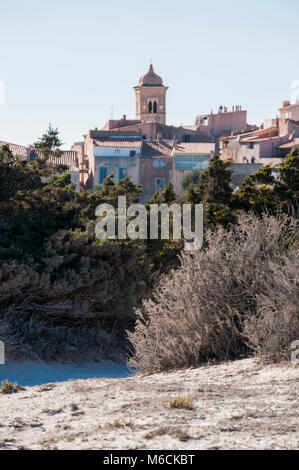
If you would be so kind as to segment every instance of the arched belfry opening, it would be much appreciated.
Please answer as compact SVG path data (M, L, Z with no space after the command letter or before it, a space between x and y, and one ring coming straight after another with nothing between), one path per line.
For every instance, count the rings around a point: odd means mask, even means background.
M143 121L151 121L166 125L166 94L168 87L164 86L162 78L155 73L152 64L151 64L147 73L140 78L138 86L134 87L136 95L136 119Z

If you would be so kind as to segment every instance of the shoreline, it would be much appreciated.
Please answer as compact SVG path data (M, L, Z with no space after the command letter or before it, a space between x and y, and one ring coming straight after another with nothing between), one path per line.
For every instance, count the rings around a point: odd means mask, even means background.
M13 383L17 382L21 386L31 386L44 385L50 383L55 383L64 382L70 380L74 380L98 378L124 378L132 374L125 363L121 363L105 360L97 362L85 363L48 363L41 361L25 361L9 361L4 365L0 365L0 385L2 380L8 380Z

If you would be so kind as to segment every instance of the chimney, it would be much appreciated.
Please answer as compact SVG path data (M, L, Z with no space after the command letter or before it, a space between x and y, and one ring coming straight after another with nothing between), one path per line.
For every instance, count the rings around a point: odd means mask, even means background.
M126 115L124 113L123 118L123 120L126 121Z
M284 101L283 102L283 107L287 107L290 106L290 101L286 100Z

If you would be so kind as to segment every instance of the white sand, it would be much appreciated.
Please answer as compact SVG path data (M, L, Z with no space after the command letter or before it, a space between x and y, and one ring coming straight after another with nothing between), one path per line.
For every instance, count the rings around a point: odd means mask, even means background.
M30 387L11 395L0 395L0 449L208 449L298 449L298 367L290 364L260 367L252 358L234 362L165 374L158 374L146 377L139 377L74 380L48 385ZM179 398L192 398L193 410L168 408L168 400Z

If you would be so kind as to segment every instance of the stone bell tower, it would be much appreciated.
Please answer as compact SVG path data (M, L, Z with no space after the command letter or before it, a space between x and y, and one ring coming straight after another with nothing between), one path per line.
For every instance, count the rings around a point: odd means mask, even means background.
M139 82L139 86L134 87L136 95L136 119L144 121L153 121L166 125L166 94L168 87L164 87L162 78L155 74L151 63L148 73L140 78Z

